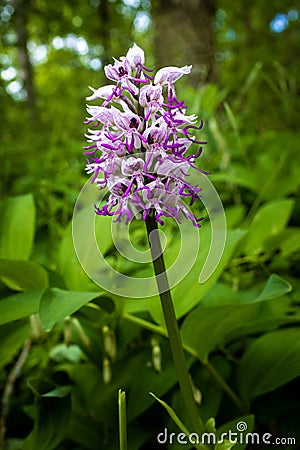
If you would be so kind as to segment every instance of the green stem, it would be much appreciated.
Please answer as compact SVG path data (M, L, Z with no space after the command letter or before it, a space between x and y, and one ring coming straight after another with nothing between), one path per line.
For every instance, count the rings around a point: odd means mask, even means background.
M125 392L120 389L118 392L118 399L119 421L119 440L120 450L127 450L127 429L126 408L126 396Z
M147 217L146 222L148 237L159 294L163 311L172 354L180 388L186 408L190 418L194 431L201 435L205 429L199 416L197 407L194 400L192 387L183 350L182 344L171 295L167 276L159 237L156 219L152 215Z
M240 411L244 414L249 414L249 411L247 407L243 402L237 395L230 387L216 369L209 362L209 360L202 364L206 367L213 377L218 384L227 395L232 401L239 410Z

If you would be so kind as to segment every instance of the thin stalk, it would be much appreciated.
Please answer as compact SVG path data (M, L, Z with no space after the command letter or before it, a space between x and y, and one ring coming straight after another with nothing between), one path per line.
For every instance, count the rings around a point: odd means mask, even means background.
M182 394L186 409L189 415L194 431L200 435L204 432L204 427L199 415L194 399L192 387L183 350L182 344L171 295L167 276L159 237L156 219L151 215L146 218L146 224L149 242L158 289L162 307L172 354L180 388Z
M16 381L18 377L27 358L32 342L29 338L24 343L22 350L15 364L12 368L8 376L4 389L1 401L2 406L1 410L0 423L0 450L4 450L6 446L6 431L7 419L9 411L11 399L15 386Z
M120 389L118 392L118 399L119 421L119 440L120 450L127 450L127 428L126 407L126 396L125 392Z
M244 414L249 414L249 411L247 407L243 402L237 395L230 387L216 369L208 362L210 361L205 361L207 362L203 363L216 381L222 389L232 401L239 410L240 411Z

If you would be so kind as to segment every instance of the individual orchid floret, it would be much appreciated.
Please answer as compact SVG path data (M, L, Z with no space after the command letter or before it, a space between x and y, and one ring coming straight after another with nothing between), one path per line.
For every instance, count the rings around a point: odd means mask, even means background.
M154 78L154 85L159 84L163 86L171 84L172 85L180 78L184 75L188 74L191 72L192 66L187 66L187 65L181 68L171 66L160 69L156 74Z
M91 87L92 93L87 99L92 101L98 99L103 100L101 106L87 106L89 130L86 135L88 143L84 153L87 159L86 170L94 184L100 189L107 188L109 193L106 203L95 210L98 215L111 216L117 221L125 220L125 224L139 215L144 221L152 212L159 223L163 225L165 217L172 217L179 222L185 217L191 220L194 226L199 227L199 223L202 219L195 216L189 209L186 200L193 204L201 191L200 187L191 185L188 180L190 170L201 170L194 163L201 154L202 148L206 143L195 136L202 128L203 122L197 127L197 116L187 114L187 105L177 99L174 83L184 75L190 73L192 66L161 68L154 77L147 74L152 71L144 66L145 60L144 51L134 43L125 55L104 68L107 78L114 83L95 89ZM163 92L167 86L167 94Z
M129 62L125 57L121 57L120 60L114 59L114 65L110 64L104 67L104 71L107 78L113 81L117 82L117 86L118 90L116 88L116 93L121 94L124 89L128 90L131 94L136 95L138 92L138 88L130 81L132 74L132 69Z
M140 88L139 103L144 109L145 120L148 120L151 115L153 116L158 110L160 110L163 104L164 100L162 93L162 88L160 85L154 86L156 85L148 85L148 84Z
M95 100L99 98L107 100L108 98L112 99L114 95L116 90L116 86L114 85L105 85L107 86L103 86L97 89L95 89L90 86L89 85L89 89L93 92L91 96L85 98L89 101Z
M144 64L145 61L144 52L140 47L135 44L127 51L126 58L131 68L142 68Z

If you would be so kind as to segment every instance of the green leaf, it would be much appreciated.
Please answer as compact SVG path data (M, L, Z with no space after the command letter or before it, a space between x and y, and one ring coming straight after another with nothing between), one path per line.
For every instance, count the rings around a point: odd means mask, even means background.
M45 290L40 302L39 313L41 321L46 331L50 331L56 323L62 320L67 316L72 314L89 302L102 295L102 292L77 292L61 290L57 288Z
M263 251L268 239L279 234L285 227L290 217L294 205L294 201L289 199L283 199L281 200L277 200L264 204L257 212L248 230L248 232L241 244L241 248L242 252L248 255L255 255Z
M55 449L64 437L67 431L69 418L71 413L71 401L69 393L69 387L58 388L56 391L58 395L53 396L54 390L40 394L37 390L39 383L38 383L34 390L37 395L36 399L34 417L34 428L24 443L24 450L51 450Z
M280 236L279 248L281 249L282 255L285 259L294 253L295 253L300 251L300 228L294 228L290 227L285 230L284 230Z
M73 363L77 363L85 359L85 355L84 354L79 346L74 344L68 345L64 343L60 343L53 347L51 349L49 353L50 358L54 360L55 362L59 363L67 361Z
M165 402L159 398L154 394L151 391L150 394L151 395L155 398L156 402L157 401L164 407L173 421L184 434L185 432L186 436L189 436L191 434L179 418L173 409Z
M54 397L63 398L70 394L71 390L71 386L61 386L59 387L47 392L47 393L40 395L43 397Z
M212 83L208 83L200 88L197 93L198 95L197 101L198 100L197 105L194 105L196 110L197 109L201 108L201 111L208 116L214 115L213 114L216 108L220 101L219 98L219 91L217 85Z
M294 379L300 375L300 328L287 328L268 333L259 338L255 339L247 349L240 363L238 374L238 382L241 395L248 404L257 396L271 391Z
M151 392L150 391L150 395L154 397L156 401L158 401L165 409L173 421L182 432L177 435L177 441L180 442L179 439L186 444L190 443L190 444L194 443L194 447L200 450L209 448L201 443L201 438L195 433L190 433L186 426L184 424L179 418L173 409L165 402L159 398Z
M253 191L257 192L257 185L256 178L254 173L248 170L247 166L242 166L236 163L231 163L231 173L216 173L210 177L213 183L223 183L221 184L228 183L244 187Z
M48 286L48 275L46 271L37 263L32 261L18 260L4 259L0 259L0 276L5 284L9 287L15 290L25 290L43 289Z
M268 280L266 285L263 290L260 294L255 300L255 301L259 301L266 300L278 297L287 293L291 291L292 290L292 286L286 281L277 275L276 274L272 274Z
M269 278L261 293L258 296L257 290L253 290L256 286L254 285L252 290L245 290L235 291L232 287L225 283L218 281L208 292L203 299L201 304L209 307L219 305L221 306L227 304L235 304L239 305L243 303L251 303L255 301L261 301L279 297L291 291L292 287L290 283L273 273Z
M3 325L0 328L0 340L1 344L0 349L0 369L1 369L12 360L24 344L25 340L29 337L30 329L29 323L22 323L19 322Z
M201 242L199 253L194 265L188 274L177 286L172 289L172 293L177 319L183 316L200 302L203 297L216 282L221 275L231 258L236 246L245 233L243 230L229 230L227 233L227 238L225 248L220 262L216 269L209 279L204 283L200 284L198 280L210 247L210 230L207 226L200 230ZM164 323L163 314L160 303L161 302L155 301L150 302L150 311L152 316L156 322L162 324ZM190 244L195 245L192 241Z
M234 133L236 139L240 146L239 129L237 121L237 120L232 110L227 102L224 102L223 104L228 117L230 123L233 129Z
M265 330L272 327L299 320L298 316L290 316L282 312L272 311L273 300L276 291L279 296L290 290L290 285L283 280L271 275L261 295L257 297L257 301L239 305L233 304L229 304L214 306L199 306L187 316L182 326L181 331L184 343L194 349L198 354L202 361L207 361L210 352L219 346L223 346L231 340L251 333Z
M233 229L238 227L243 219L244 219L245 213L245 206L243 205L236 205L228 207L227 207L225 211L227 228L229 229Z
M99 257L99 251L104 255L112 244L111 221L111 217L99 217L95 215L94 209L89 206L83 209L77 214L75 219L76 223L75 250L74 246L72 222L67 226L61 244L59 254L59 264L66 286L71 290L88 290L95 289L95 285L90 279L86 273L92 273L97 270L101 270L101 260ZM76 251L80 254L82 266L77 258Z
M262 66L263 68L263 64L261 61L257 61L247 77L243 86L242 87L240 94L240 99L243 100L244 96L247 92L249 89L257 79L258 76L261 72Z
M7 199L0 206L1 223L0 224L0 258L7 259L19 259L24 260L28 259L31 253L35 231L35 207L32 194L26 194Z
M15 294L0 300L0 325L17 320L21 318L29 316L38 312L38 307L39 303L43 290L35 290L22 293Z
M221 443L217 443L214 448L216 450L231 450L235 444L236 443L232 443L229 441L225 440L225 441Z

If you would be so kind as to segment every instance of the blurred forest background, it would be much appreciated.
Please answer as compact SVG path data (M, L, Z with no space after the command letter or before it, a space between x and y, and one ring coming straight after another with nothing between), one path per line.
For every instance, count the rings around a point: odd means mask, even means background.
M179 99L184 99L190 110L205 121L204 131L207 142L200 166L208 171L225 207L229 233L228 247L217 273L202 287L197 282L197 268L173 294L185 344L202 363L193 365L193 379L204 395L200 409L205 420L214 415L219 426L242 414L254 413L256 430L285 436L299 434L299 353L300 253L299 148L300 8L297 0L254 0L250 2L215 0L0 0L0 149L1 155L0 300L0 387L3 393L0 427L0 449L16 450L117 449L116 391L121 387L129 390L129 423L130 449L154 449L154 434L161 431L167 415L147 393L151 390L166 399L183 418L167 343L159 333L160 316L152 305L110 298L112 304L99 301L97 295L111 296L102 292L85 277L74 255L70 224L76 198L87 179L84 169L85 97L91 94L87 86L97 88L106 83L102 67L125 53L134 41L145 49L147 67L193 64L193 74L178 81ZM164 370L152 373L145 362L157 344L162 348ZM106 349L101 336L104 326L113 341L117 335L118 357ZM11 376L21 349L22 376L18 382ZM109 227L103 219L102 232L110 246ZM40 318L49 335L42 331L36 317L39 308ZM216 328L218 332L208 341L207 336ZM205 224L200 232L206 238ZM284 444L279 448L296 448ZM12 387L16 394L7 393ZM71 419L64 427L66 417Z
M0 13L1 41L0 78L1 120L1 195L33 192L38 206L39 231L55 236L70 218L75 199L85 179L82 175L83 162L81 151L84 141L85 96L89 94L88 86L97 87L104 83L103 66L119 55L125 54L132 42L136 42L146 50L148 67L193 64L192 79L181 81L191 100L190 109L206 119L218 113L208 125L212 134L206 156L213 173L230 174L243 178L230 164L231 158L240 160L243 170L245 160L254 162L254 155L261 159L272 145L282 149L267 169L268 178L274 176L279 164L283 166L298 137L298 116L295 109L298 105L297 78L299 74L299 14L297 2L255 0L249 5L221 0L152 1L144 0L69 0L47 2L43 0L1 0ZM258 168L254 166L247 174L244 184L251 183ZM233 127L234 135L229 137L226 127ZM275 188L280 195L282 177ZM227 109L222 103L226 99Z

